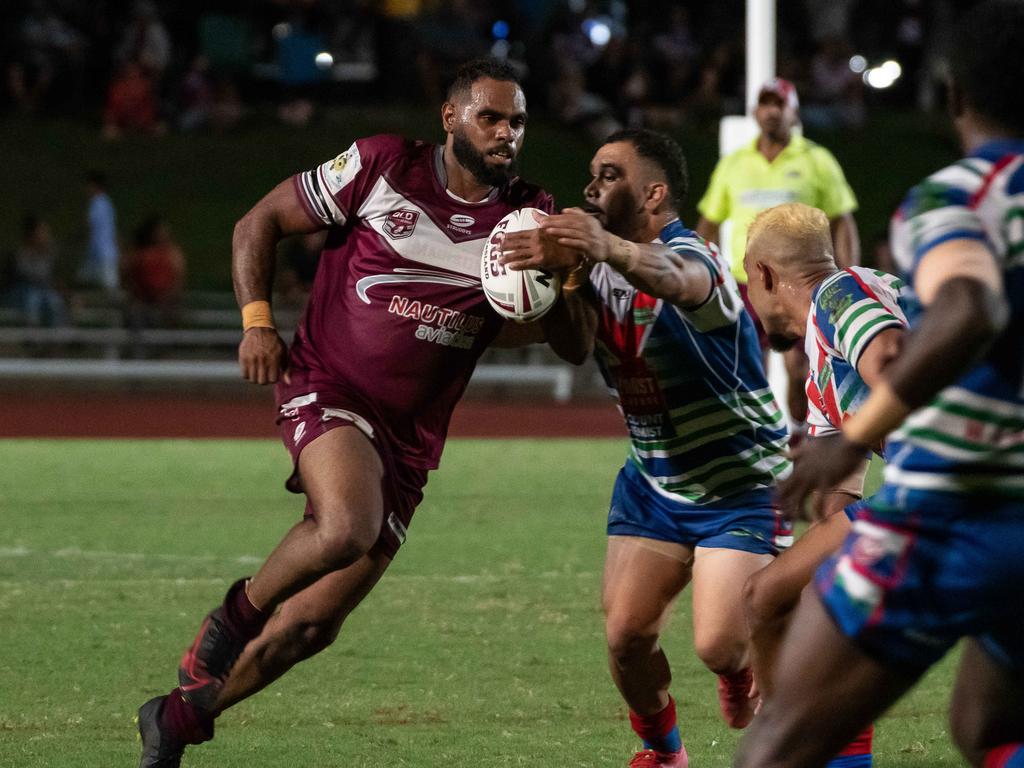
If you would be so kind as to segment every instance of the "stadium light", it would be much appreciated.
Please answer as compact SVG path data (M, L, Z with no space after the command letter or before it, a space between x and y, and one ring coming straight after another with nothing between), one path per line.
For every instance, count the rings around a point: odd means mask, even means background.
M596 47L604 47L610 41L612 34L611 26L606 19L600 18L586 19L582 24L582 29L589 39L592 44Z
M900 64L894 60L889 59L880 65L866 70L862 76L865 83L869 86L876 89L886 89L892 86L900 77L902 73L902 68Z

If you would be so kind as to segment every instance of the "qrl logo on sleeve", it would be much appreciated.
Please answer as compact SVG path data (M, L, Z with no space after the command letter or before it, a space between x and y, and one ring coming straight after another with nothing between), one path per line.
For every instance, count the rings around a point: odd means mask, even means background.
M415 211L407 209L401 209L390 212L387 216L383 228L384 232L392 239L400 239L409 237L413 232L419 217L419 213Z

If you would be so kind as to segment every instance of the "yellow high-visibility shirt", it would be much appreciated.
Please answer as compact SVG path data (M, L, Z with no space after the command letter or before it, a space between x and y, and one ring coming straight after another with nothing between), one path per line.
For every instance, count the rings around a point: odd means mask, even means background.
M789 202L801 202L820 209L831 219L856 210L857 201L836 159L828 150L798 134L793 134L789 143L771 163L757 150L757 140L722 158L713 171L707 190L697 207L703 217L718 225L730 219L728 254L732 273L740 283L747 283L747 277L742 265L748 228L757 213L766 208Z

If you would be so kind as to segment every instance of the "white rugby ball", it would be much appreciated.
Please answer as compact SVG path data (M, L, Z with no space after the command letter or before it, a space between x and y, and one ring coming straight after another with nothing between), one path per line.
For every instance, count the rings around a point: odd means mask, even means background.
M481 263L481 280L483 291L489 303L500 316L519 322L530 322L538 319L551 309L557 301L561 285L560 275L546 270L510 270L499 263L502 252L502 247L506 233L537 228L538 223L533 214L544 216L548 215L539 209L526 207L509 213L493 229L483 249Z

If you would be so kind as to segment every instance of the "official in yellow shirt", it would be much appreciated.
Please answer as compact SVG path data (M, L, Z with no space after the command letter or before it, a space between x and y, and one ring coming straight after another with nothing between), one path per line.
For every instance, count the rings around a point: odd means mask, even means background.
M759 211L787 202L800 202L821 209L829 219L836 261L841 268L859 263L860 247L857 229L852 213L858 208L856 198L835 158L828 150L792 131L799 119L799 103L795 85L781 78L773 78L761 87L754 115L761 134L750 144L722 158L714 169L707 190L697 206L700 216L696 230L705 239L719 243L721 224L730 219L729 256L731 267L748 310L754 319L762 349L767 350L768 342L762 326L747 299L746 290L747 276L742 266L748 227ZM803 384L807 362L801 351L797 350L786 355L786 365L790 381L788 401L791 415L798 427L807 413Z

